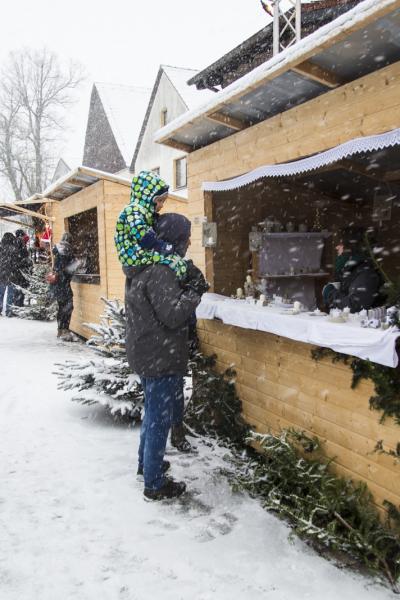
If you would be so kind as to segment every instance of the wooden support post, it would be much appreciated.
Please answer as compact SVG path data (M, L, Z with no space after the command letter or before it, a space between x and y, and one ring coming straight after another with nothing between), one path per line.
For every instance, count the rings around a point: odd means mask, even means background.
M210 285L210 291L214 291L214 248L210 247L205 249L205 264L206 272L205 276ZM214 213L213 206L213 196L212 192L204 192L204 213L206 217L208 222L212 222Z

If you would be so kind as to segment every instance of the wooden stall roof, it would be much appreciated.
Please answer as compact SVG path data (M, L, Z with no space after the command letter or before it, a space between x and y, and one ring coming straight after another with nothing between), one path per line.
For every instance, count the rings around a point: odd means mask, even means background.
M354 8L264 63L216 94L212 100L198 108L185 113L157 132L154 141L189 152L201 148L310 100L346 83L350 82L400 60L400 0L366 0Z
M42 199L52 199L57 201L61 201L101 180L111 181L126 186L130 186L131 182L128 178L83 166L72 170L57 180L42 192Z
M63 200L101 180L108 181L130 187L131 183L131 179L129 178L83 166L81 166L72 170L53 183L40 194L37 193L25 200L14 204L26 205L33 204L41 204ZM169 193L169 198L186 204L187 200L176 194Z

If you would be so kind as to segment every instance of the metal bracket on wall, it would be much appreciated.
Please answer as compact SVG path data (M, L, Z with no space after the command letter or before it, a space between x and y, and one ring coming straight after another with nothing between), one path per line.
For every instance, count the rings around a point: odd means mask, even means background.
M217 224L214 222L206 222L202 224L202 247L215 247L217 243Z

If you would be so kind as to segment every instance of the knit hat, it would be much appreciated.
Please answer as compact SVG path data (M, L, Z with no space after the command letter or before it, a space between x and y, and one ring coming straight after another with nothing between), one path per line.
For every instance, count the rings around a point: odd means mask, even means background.
M339 233L339 238L346 249L354 251L363 247L364 243L366 230L364 228L356 226L349 226L342 229Z

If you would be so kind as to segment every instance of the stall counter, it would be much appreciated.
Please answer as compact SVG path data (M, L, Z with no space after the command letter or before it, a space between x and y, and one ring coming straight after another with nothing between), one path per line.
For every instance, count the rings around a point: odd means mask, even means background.
M328 316L312 316L307 313L289 314L281 308L271 305L263 307L248 303L244 300L233 299L215 293L206 293L203 297L196 313L198 319L219 319L225 324L239 327L267 332L301 342L329 348L337 352L357 357L394 368L398 365L398 356L396 350L396 340L400 335L400 331L393 327L386 330L366 328L362 328L358 322L349 321L345 323L331 323Z

